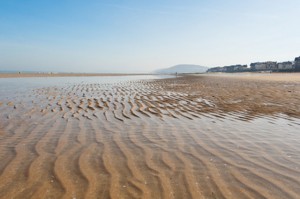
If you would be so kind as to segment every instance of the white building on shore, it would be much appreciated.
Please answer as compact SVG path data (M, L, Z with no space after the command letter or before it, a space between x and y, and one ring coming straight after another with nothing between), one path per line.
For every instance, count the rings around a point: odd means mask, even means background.
M286 61L288 62L283 62L277 63L278 70L292 70L293 68L293 63L290 61Z
M251 63L250 66L251 70L259 71L262 70L276 70L277 68L277 62L267 61L269 62L261 62Z

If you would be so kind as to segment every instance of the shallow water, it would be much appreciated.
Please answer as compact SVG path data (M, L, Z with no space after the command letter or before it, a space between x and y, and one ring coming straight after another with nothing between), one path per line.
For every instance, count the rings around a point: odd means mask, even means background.
M188 96L188 92L167 91L150 80L143 80L115 82L71 81L60 83L34 86L25 93L14 94L16 100L9 104L7 100L0 106L1 115L0 138L0 198L7 198L297 198L300 194L300 120L283 114L263 115L250 116L242 112L208 112L214 104L204 98L193 100Z
M0 78L0 100L7 97L11 96L19 92L27 92L35 88L47 87L52 86L63 86L77 84L81 83L88 84L96 83L99 84L108 84L117 83L136 80L159 79L164 78L170 78L174 76L168 75L128 75L126 76L91 76L83 77L85 76L73 77L37 77L15 78Z

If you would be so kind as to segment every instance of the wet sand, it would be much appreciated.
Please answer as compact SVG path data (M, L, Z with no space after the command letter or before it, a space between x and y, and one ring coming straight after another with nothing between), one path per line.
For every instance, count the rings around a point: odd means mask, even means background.
M38 88L11 100L7 98L0 102L0 198L6 198L298 198L300 194L300 81L288 79L284 81L261 80L257 78L233 78L225 76L202 76L187 76L170 79L133 81L113 84L90 84L84 83Z
M246 74L243 73L239 74L227 75L229 74L188 76L181 78L172 83L172 80L166 80L165 89L180 92L188 91L190 100L196 99L202 96L207 100L212 102L215 106L209 111L224 112L243 112L248 114L249 116L254 115L254 116L262 114L278 114L282 113L296 117L300 117L300 73L274 74Z

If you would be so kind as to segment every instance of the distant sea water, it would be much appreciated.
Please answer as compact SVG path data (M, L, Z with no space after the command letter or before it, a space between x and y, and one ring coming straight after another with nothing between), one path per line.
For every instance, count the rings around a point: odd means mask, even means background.
M19 73L19 72L24 74L25 72L25 74L32 73L49 73L47 72L32 71L22 71L8 70L0 70L0 73L5 74L15 73Z
M69 77L41 77L19 78L0 78L0 99L6 97L10 96L18 92L27 92L31 89L52 86L62 86L78 84L109 84L125 82L127 81L144 80L156 79L169 78L174 77L169 75L127 75L125 76L91 76ZM11 72L6 71L7 74Z

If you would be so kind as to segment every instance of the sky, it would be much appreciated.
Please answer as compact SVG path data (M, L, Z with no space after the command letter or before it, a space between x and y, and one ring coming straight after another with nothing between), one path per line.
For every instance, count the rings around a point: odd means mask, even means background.
M0 0L0 71L13 71L88 72L150 72L154 70L180 64L194 64L211 67L238 64L248 64L259 61L292 61L296 56L300 56L300 28L299 24L300 14L300 0L156 0L62 0Z

